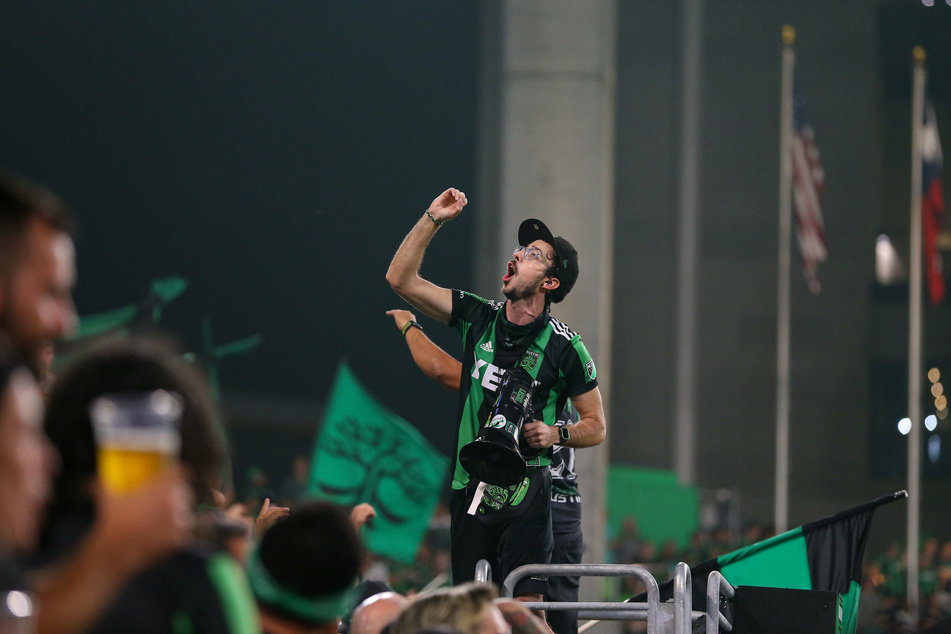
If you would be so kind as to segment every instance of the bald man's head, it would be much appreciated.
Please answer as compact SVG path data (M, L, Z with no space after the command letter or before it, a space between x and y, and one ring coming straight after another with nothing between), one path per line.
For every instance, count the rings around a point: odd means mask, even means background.
M350 634L379 634L388 625L394 621L400 612L409 602L407 598L395 592L382 592L366 599L355 609L350 628Z

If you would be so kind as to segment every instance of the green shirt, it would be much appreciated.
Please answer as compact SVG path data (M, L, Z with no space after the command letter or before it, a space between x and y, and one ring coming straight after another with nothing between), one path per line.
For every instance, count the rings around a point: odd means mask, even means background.
M451 326L455 327L463 339L464 354L457 415L458 423L457 448L452 487L459 490L468 484L469 476L458 461L458 450L474 439L488 418L506 374L520 364L536 381L532 417L549 425L555 424L558 411L564 407L567 400L597 387L596 366L578 334L546 312L536 321L537 335L506 346L501 324L504 302L490 301L464 291L454 290ZM549 451L528 464L547 466L551 460Z

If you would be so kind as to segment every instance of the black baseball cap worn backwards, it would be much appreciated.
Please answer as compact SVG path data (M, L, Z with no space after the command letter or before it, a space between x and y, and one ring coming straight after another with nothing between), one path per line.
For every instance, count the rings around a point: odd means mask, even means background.
M560 236L553 236L551 232L543 222L537 219L527 219L521 223L518 232L519 245L526 246L537 240L542 240L553 247L556 260L554 264L556 271L555 277L559 280L560 284L550 295L552 302L556 303L561 302L573 287L579 275L578 252L569 241Z

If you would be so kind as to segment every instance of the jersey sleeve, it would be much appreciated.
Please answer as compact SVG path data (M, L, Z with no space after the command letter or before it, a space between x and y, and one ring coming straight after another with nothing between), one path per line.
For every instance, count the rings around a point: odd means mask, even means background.
M470 326L490 320L498 307L497 303L483 298L471 293L453 288L452 293L452 313L449 326L454 327L463 337Z
M572 338L563 360L562 368L565 378L565 394L569 397L575 397L597 387L597 371L594 361L581 340L580 336L576 334Z

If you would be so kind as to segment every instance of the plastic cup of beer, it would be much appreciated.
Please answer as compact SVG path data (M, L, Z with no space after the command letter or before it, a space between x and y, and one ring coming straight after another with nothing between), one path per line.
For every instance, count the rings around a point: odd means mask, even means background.
M97 466L101 484L112 493L123 494L135 490L148 481L166 465L177 460L181 443L179 427L183 406L182 398L177 394L163 390L148 392L104 395L91 402L90 413L97 444Z

